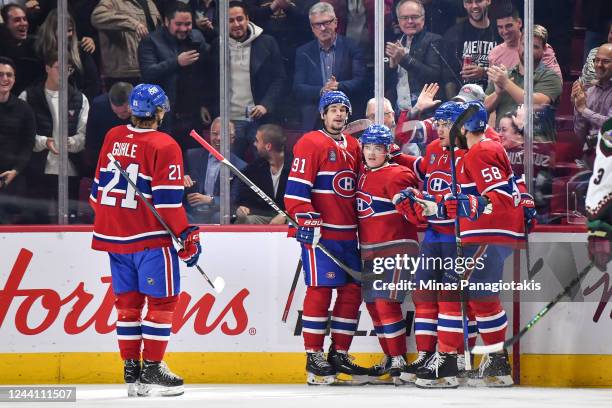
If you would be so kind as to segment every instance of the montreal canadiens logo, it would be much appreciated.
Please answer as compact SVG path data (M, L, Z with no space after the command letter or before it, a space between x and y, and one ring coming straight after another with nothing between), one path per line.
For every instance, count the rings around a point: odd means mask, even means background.
M356 195L356 200L357 212L358 218L366 218L371 216L374 214L374 210L372 208L372 200L371 196L360 191L358 191Z
M427 184L427 189L429 193L434 194L442 194L451 193L452 179L450 175L446 173L439 171L434 171L428 179Z
M335 193L344 198L352 198L355 196L356 182L356 176L354 172L349 170L342 170L335 174L332 181L332 187Z

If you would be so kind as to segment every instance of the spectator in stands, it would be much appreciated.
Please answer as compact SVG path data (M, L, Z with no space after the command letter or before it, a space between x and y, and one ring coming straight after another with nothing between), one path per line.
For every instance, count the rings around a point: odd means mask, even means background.
M521 29L522 29L522 21L516 9L508 14L503 14L496 19L497 28L499 35L504 39L502 43L493 48L489 55L489 65L504 66L507 68L515 66L519 63L519 44L522 44L523 40ZM542 63L557 74L562 79L561 69L555 56L555 52L548 42L548 34L546 29L542 26L538 25L534 25L534 34L538 35L543 38L546 45L542 57Z
M450 66L444 66L444 81L445 93L448 99L452 98L464 84L472 83L480 85L483 89L487 87L488 80L486 70L489 65L489 55L491 51L500 41L494 25L490 21L488 11L492 0L463 0L463 6L467 13L467 19L451 27L444 35L446 60Z
M534 29L533 47L534 73L534 88L533 101L538 111L536 118L539 123L535 125L540 129L534 129L534 138L539 141L554 141L555 137L554 120L554 110L561 94L562 87L561 78L541 62L546 44L544 35ZM493 65L488 68L489 85L486 91L487 96L484 101L487 111L496 113L495 127L498 128L501 116L516 109L518 105L523 104L525 93L523 88L525 71L523 42L519 42L519 64L507 70L504 65L499 66Z
M0 57L0 224L12 224L18 222L23 206L22 198L25 194L27 186L23 172L29 162L34 143L35 131L34 115L29 105L12 94L11 90L15 83L16 65L10 58Z
M83 93L91 100L100 93L100 83L98 70L92 55L81 48L78 41L75 31L75 23L73 18L70 14L68 17L68 57L73 65L74 71L70 76L71 84ZM35 44L35 48L41 58L42 57L58 50L57 33L58 17L56 8L49 13L47 17L39 28Z
M31 159L27 170L28 190L32 198L47 200L51 205L45 208L36 221L40 223L48 223L55 217L59 166L59 155L56 139L60 137L65 137L69 158L67 174L68 178L68 196L71 201L70 206L70 216L74 217L76 213L76 204L78 197L79 182L82 175L82 162L80 152L85 148L85 132L89 109L89 104L87 99L82 93L72 86L68 86L68 136L58 134L59 130L59 67L57 53L51 53L45 57L45 66L47 77L44 83L35 84L27 88L19 97L24 100L32 107L36 121L36 136Z
M549 223L552 221L551 212L551 204L553 177L553 172L555 165L555 144L546 142L542 143L538 142L533 142L533 177L534 199L537 212L537 218L539 223ZM525 114L523 105L519 105L515 111L503 114L500 119L498 131L502 143L507 153L514 175L519 178L525 178L524 157L524 120Z
M273 124L265 124L258 128L255 144L259 158L245 168L244 174L269 196L274 200L278 207L284 210L284 196L287 181L291 167L291 158L285 155L286 138L281 127ZM277 213L262 199L245 184L241 182L239 192L238 207L236 211L236 224L286 224L286 217Z
M128 103L133 87L130 83L122 82L117 82L110 88L109 92L98 96L91 102L86 128L85 151L84 157L86 170L85 174L90 177L93 177L98 156L106 134L110 129L116 126L130 124L131 111Z
M176 1L165 10L164 24L141 41L138 50L138 57L143 81L160 85L165 90L170 102L171 110L164 126L184 150L197 145L189 136L190 130L202 128L202 120L205 119L205 125L210 124L211 119L208 107L219 102L214 100L215 94L208 91L207 82L210 82L210 53L210 48L200 31L192 29L192 16L190 7L183 3Z
M190 223L207 224L220 224L220 171L221 163L211 154L200 147L187 150L185 156L185 197L184 202L188 218ZM221 118L217 117L213 120L210 130L210 143L215 149L220 150L221 136ZM230 174L230 201L233 213L238 196L239 186L239 179ZM230 153L229 161L241 171L246 167L246 163L233 153ZM231 145L235 140L235 125L230 121L229 126Z
M140 74L137 51L139 42L161 23L160 14L152 0L100 0L91 16L91 21L94 27L99 31L102 72L106 89L110 89L114 83L122 81L137 85L140 81Z
M217 2L214 0L190 0L189 4L195 19L195 24L210 44L218 35L219 12L217 6Z
M388 70L385 74L387 96L400 111L410 110L414 106L423 87L428 83L440 83L442 39L439 35L424 31L425 10L420 0L400 0L396 7L396 12L402 34L396 42L386 42L385 53L389 60Z
M574 115L574 129L577 136L582 140L586 141L589 146L593 147L597 139L597 135L606 119L612 118L612 43L606 43L599 47L594 60L595 71L597 82L586 91L580 81L576 81L573 85L571 95L575 110Z
M312 31L316 39L296 49L296 66L293 87L301 114L301 131L306 132L313 130L320 119L318 108L319 100L322 94L328 91L338 90L344 92L353 101L364 95L362 89L366 83L366 70L362 51L356 43L336 33L337 21L334 10L330 4L321 2L313 5L309 11L309 19Z
M230 90L229 94L230 118L235 123L236 133L235 153L244 160L248 149L252 147L258 125L274 120L280 99L284 91L285 75L282 59L277 42L273 37L264 33L262 29L250 21L245 3L234 0L229 2L228 8L229 30ZM217 60L213 63L215 67L219 67L219 44L216 40L213 53Z
M34 47L34 38L28 35L28 31L29 25L26 14L26 10L23 6L16 4L8 4L1 9L0 14L5 23L4 25L0 25L0 56L11 58L15 63L17 75L16 74L15 84L12 89L13 94L18 95L27 87L36 82L44 78L43 62L37 56Z
M81 49L95 58L97 64L99 60L99 53L95 53L97 49L96 44L98 41L98 36L97 31L92 27L90 16L99 1L83 0L69 0L67 6L68 11L70 15L74 20L74 30L78 38L78 42ZM28 11L27 16L30 24L29 28L29 32L33 34L37 33L40 27L51 12L57 9L57 0L29 0L24 3Z
M384 112L383 121L384 125L388 127L393 133L396 125L395 120L395 113L392 106L391 102L387 98L383 98L383 102ZM373 122L375 121L376 110L377 102L375 98L371 98L367 103L366 108L366 118Z
M596 48L591 49L589 53L585 63L583 67L581 77L579 78L585 90L591 86L596 83L597 79L595 72L594 60L597 53L599 47L594 47ZM608 28L608 33L607 42L612 44L612 20L609 21Z

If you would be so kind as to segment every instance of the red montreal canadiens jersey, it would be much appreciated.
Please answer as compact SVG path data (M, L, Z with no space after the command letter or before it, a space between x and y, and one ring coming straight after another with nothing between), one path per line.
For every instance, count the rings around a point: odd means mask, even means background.
M357 238L357 219L355 203L356 181L361 161L361 153L357 140L349 135L343 133L341 141L336 141L322 130L305 133L298 141L293 150L294 159L287 183L284 200L287 211L293 218L296 213L317 212L321 214L323 224L322 231L322 238L326 239L347 240L353 240Z
M477 220L473 221L466 218L460 218L461 240L466 243L520 243L523 239L524 227L523 216L523 208L519 206L520 198L520 193L516 184L508 156L500 143L486 138L470 148L459 162L457 169L457 177L463 194L486 195L492 203L492 214L482 214Z
M397 254L414 253L418 250L416 226L410 223L396 210L392 200L395 194L408 187L417 187L417 180L413 172L407 168L396 164L390 164L373 170L364 169L359 177L357 193L357 210L361 255L363 259L372 259L376 257L389 256Z
M115 127L108 132L101 150L90 197L90 202L95 212L95 218L92 245L93 249L119 253L132 253L146 249L173 245L170 236L132 188L110 162L106 154L111 153L129 175L143 194L154 206L174 234L178 235L188 227L186 215L182 206L183 192L183 163L181 151L176 142L167 134L149 129L140 129L125 125Z
M438 139L428 145L424 156L417 159L414 164L417 176L423 181L423 187L426 192L432 195L439 195L444 196L452 192L451 157L448 149L440 145L440 140ZM438 232L445 234L454 235L454 219L433 219L429 221L429 226ZM466 151L459 149L455 149L455 159L458 163Z

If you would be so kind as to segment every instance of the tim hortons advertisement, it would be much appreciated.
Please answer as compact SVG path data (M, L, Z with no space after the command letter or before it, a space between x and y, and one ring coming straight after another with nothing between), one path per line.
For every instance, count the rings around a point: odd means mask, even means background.
M298 352L302 350L301 329L301 313L304 291L304 280L300 278L286 323L280 323L299 255L299 246L281 232L208 232L202 234L203 252L199 264L212 279L221 275L228 284L220 295L215 293L196 270L181 266L181 293L173 324L173 338L169 346L169 352ZM0 353L89 352L116 351L115 328L116 314L114 310L108 255L90 249L91 234L86 232L65 232L61 233L0 233L3 250L0 265ZM523 340L522 353L595 354L612 354L612 316L607 301L612 293L608 274L593 270L573 295L578 300L557 305ZM555 237L550 237L549 245L540 251L534 250L531 257L534 264L541 257L542 284L548 283L552 292L560 292L566 279L549 259L560 257L546 253ZM366 308L362 306L358 329L352 349L356 352L378 352L379 348ZM524 324L547 303L536 299L522 304L520 320ZM414 351L412 326L414 314L411 301L404 304L409 350ZM512 303L504 302L509 314L508 337L512 332ZM580 248L575 250L576 265L586 264ZM509 259L506 272L512 276L512 263ZM549 278L556 273L556 280Z

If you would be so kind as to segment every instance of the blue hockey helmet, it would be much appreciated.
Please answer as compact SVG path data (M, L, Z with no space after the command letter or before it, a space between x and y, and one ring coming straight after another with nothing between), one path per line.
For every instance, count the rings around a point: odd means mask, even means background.
M463 110L460 103L452 101L448 101L440 105L436 110L433 118L435 122L445 122L450 124L455 121Z
M344 92L340 91L330 91L323 94L320 99L319 104L319 113L323 114L327 108L329 106L333 104L341 104L347 108L349 116L352 114L352 109L350 101Z
M160 86L152 84L139 84L133 89L129 99L129 104L133 116L145 118L149 118L154 117L158 107L163 109L166 112L170 111L170 107L168 98L163 90Z
M479 101L472 101L462 104L461 105L461 111L465 110L469 107L473 105L478 107L478 110L462 125L466 130L470 132L481 132L485 130L488 122L488 114L483 104Z
M390 129L387 126L378 124L372 124L363 132L359 139L362 145L369 144L373 144L384 145L388 149L393 142L393 136Z

